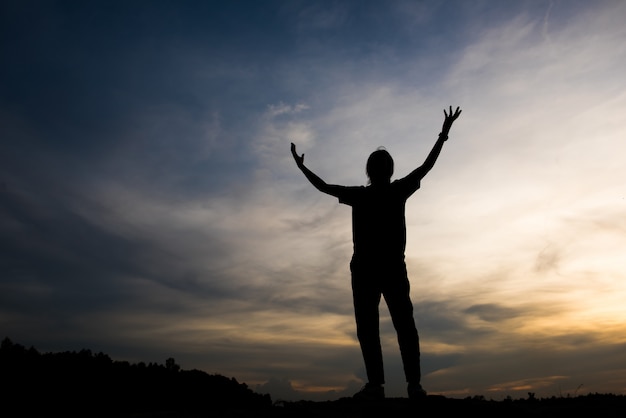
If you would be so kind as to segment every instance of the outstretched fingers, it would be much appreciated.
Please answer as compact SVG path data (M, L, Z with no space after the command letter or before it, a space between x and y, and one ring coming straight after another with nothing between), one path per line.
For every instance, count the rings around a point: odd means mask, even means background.
M294 143L292 141L291 146L291 152L294 159L298 165L304 164L303 163L304 159L304 155L303 153L300 157L297 153L296 147Z
M452 106L450 106L449 109L449 114L444 108L444 114L446 119L450 119L455 120L457 119L461 112L459 105L453 113Z
M459 105L454 112L451 105L448 110L444 108L444 114L445 116L442 129L442 134L446 137L453 123L460 115L461 111Z

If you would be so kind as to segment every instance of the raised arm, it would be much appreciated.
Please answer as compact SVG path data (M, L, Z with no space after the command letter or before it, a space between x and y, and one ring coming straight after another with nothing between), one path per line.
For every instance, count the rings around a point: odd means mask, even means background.
M291 152L296 163L305 176L311 183L315 187L322 192L333 196L337 196L339 191L340 186L333 185L329 185L318 176L310 170L304 165L304 154L300 155L297 154L295 143L291 143Z
M436 142L423 164L407 176L407 179L412 182L416 183L416 187L419 187L419 182L433 167L442 149L444 142L447 141L450 129L454 121L458 118L461 113L459 106L453 113L451 105L448 113L444 108L444 114L445 116L441 133L440 133Z

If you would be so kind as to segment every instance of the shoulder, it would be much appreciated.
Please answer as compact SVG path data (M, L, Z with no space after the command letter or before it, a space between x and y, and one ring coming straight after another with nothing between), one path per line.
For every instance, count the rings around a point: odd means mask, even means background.
M415 191L419 189L421 185L421 181L413 179L409 176L396 180L391 183L392 189L394 193L402 197L407 198L411 196Z
M338 198L340 203L351 205L353 205L358 202L367 191L367 187L363 186L338 186L336 195Z

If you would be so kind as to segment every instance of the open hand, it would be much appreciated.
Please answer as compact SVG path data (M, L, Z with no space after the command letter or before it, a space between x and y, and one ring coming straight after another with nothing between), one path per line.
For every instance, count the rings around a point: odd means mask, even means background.
M304 165L304 154L301 155L301 156L297 154L296 147L294 143L291 143L291 152L295 161L299 168L300 167Z
M452 106L450 106L449 110L449 114L444 108L444 113L445 117L442 129L442 134L447 135L451 127L453 122L458 118L461 113L462 112L458 106L454 112L454 114L452 110Z

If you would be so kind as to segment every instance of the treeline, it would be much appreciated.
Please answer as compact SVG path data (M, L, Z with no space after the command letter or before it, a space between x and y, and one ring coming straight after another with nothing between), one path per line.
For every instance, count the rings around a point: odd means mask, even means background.
M132 413L167 412L208 412L223 409L255 409L271 407L270 396L258 394L234 379L218 375L211 375L199 370L181 370L173 358L166 359L165 364L143 363L132 364L125 361L115 361L103 353L94 353L86 349L76 352L40 353L33 347L28 349L5 338L0 345L0 377L3 383L2 397L4 411L19 411L27 415L48 415L52 413L78 413L82 415L112 415Z

